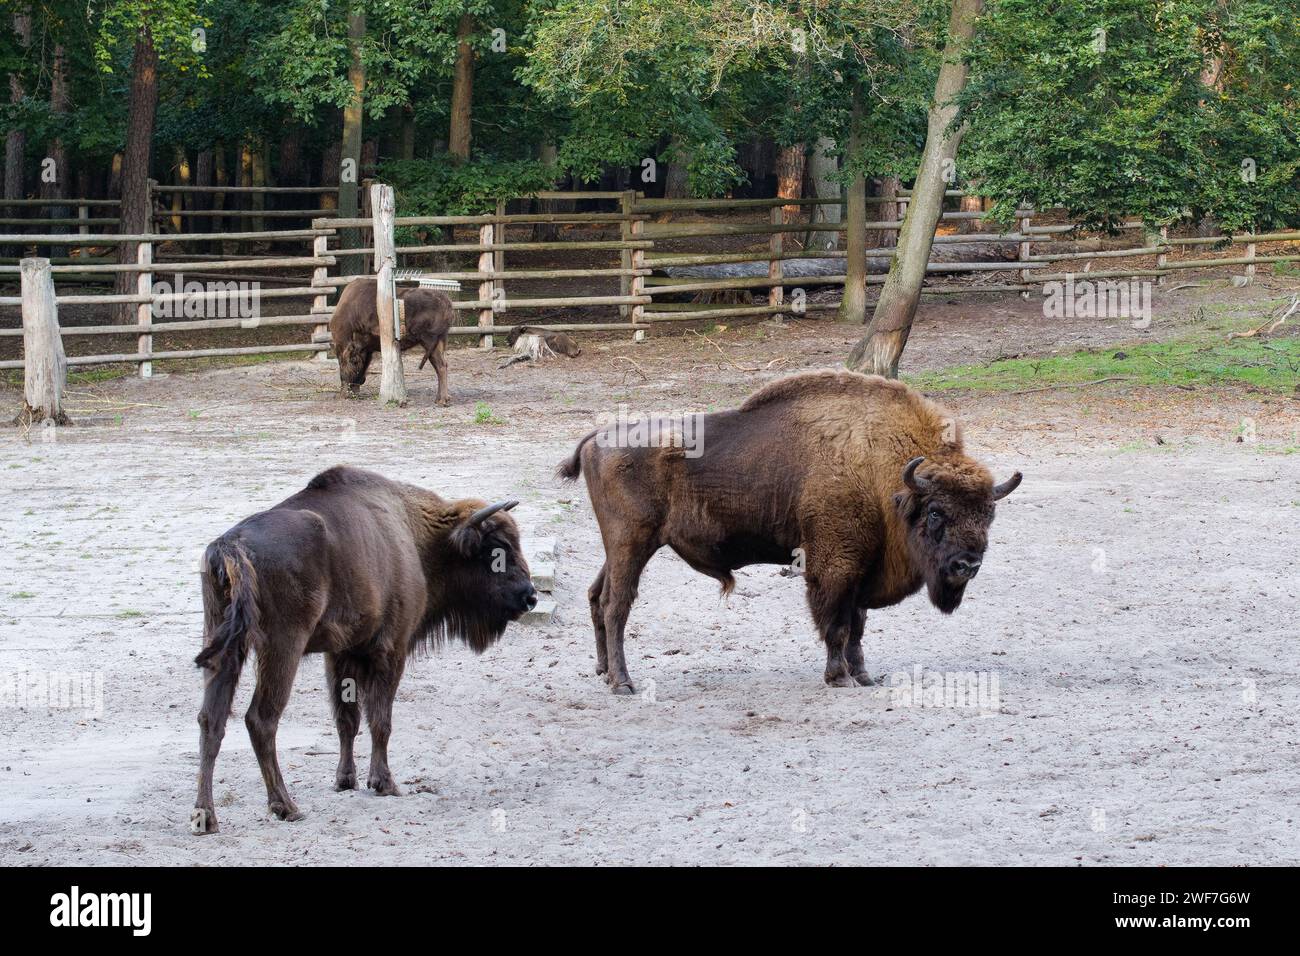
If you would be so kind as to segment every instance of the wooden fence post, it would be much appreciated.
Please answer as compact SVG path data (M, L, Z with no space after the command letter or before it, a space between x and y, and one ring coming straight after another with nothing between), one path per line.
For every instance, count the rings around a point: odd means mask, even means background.
M1165 270L1167 262L1167 254L1162 252L1157 255L1156 262L1156 266L1157 270ZM1163 247L1168 237L1168 226L1162 226L1159 231L1160 243ZM1165 281L1165 277L1163 274L1156 277L1156 285L1163 285Z
M624 216L631 216L636 200L636 192L632 190L625 190L620 197L620 213ZM631 294L632 282L632 275L620 275L619 284L619 296L627 296ZM620 269L629 270L633 268L633 255L631 249L621 249L620 254ZM620 224L620 238L625 242L632 240L632 220L624 219ZM631 310L627 304L618 306L620 318L626 319L630 318Z
M320 265L314 268L312 285L320 287L321 292L313 298L311 310L312 314L319 314L327 318L330 310L328 301L329 287L325 284L329 278L328 266ZM323 258L328 256L328 235L315 236L313 243L313 258ZM329 329L328 320L314 327L312 341L329 337ZM318 360L328 360L328 351L322 350L315 355Z
M630 276L629 294L639 298L645 294L645 284L643 275ZM645 250L641 248L631 249L630 265L632 269L640 271L645 269ZM631 221L628 231L630 241L640 241L644 234L644 220ZM639 303L632 306L629 314L632 324L641 324L644 320L645 305ZM645 340L645 329L634 329L633 342L641 342Z
M496 204L496 214L500 220L495 225L494 234L497 238L498 244L503 244L507 236L507 228L504 219L506 212L506 200L498 200ZM505 271L506 264L504 250L494 252L493 265L493 270L498 276ZM504 279L498 277L493 280L494 302L505 298Z
M137 325L139 329L137 352L140 356L151 354L153 350L153 340L149 330L152 324L152 272L148 267L152 265L152 241L146 240L137 244L137 264L143 268L137 273L137 296L150 296L149 301L137 303ZM152 362L147 360L139 363L139 376L148 379L152 374Z
M1022 238L1018 246L1018 262L1025 263L1030 262L1031 247L1028 238L1028 231L1030 227L1032 216L1026 215L1019 219L1019 227ZM1020 279L1022 284L1028 284L1031 280L1029 270L1022 268L1020 272ZM1021 298L1027 301L1030 297L1029 290L1022 290Z
M490 251L482 251L479 256L478 269L484 276L478 287L478 300L488 303L485 308L480 308L478 315L478 326L490 329L494 324L494 284L491 277L494 267L494 254ZM479 232L479 245L484 246L493 245L495 232L493 223L481 225ZM490 333L480 336L480 347L489 350L493 348L493 338Z
M67 366L58 322L56 297L50 260L43 258L24 258L20 262L24 360L24 410L13 420L15 425L39 424L51 419L57 426L71 423L63 409L62 402Z
M783 251L783 232L773 232L769 240L769 263L768 276L772 283L769 292L769 306L782 306L784 302L784 288L781 281L783 277L783 263L781 258ZM785 221L785 211L783 206L776 206L771 209L770 221L773 226L782 226ZM781 312L775 312L774 317L776 322L781 323Z
M89 218L89 205L80 205L78 208L78 218L83 221L79 224L78 233L81 235L90 235L90 227L87 221Z
M1245 284L1252 284L1255 278L1257 267L1253 261L1245 265ZM1246 258L1250 260L1254 260L1256 256L1256 242L1249 242L1246 246ZM1253 226L1250 232L1255 233Z
M381 404L393 403L403 407L407 402L407 397L400 344L400 315L394 279L395 262L396 258L394 232L395 202L392 186L376 183L370 187L370 206L373 213L374 259L377 276L376 302L382 362L382 373L379 397Z

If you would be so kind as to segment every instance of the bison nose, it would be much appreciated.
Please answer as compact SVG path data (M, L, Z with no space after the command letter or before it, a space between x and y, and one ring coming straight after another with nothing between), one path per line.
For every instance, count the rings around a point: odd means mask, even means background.
M969 581L975 577L982 563L982 557L971 555L956 558L949 565L950 574L954 577Z

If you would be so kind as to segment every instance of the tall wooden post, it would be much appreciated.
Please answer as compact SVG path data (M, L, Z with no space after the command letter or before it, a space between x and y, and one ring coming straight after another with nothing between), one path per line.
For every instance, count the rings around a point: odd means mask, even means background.
M328 266L319 265L314 268L312 284L320 290L313 300L311 312L327 319L330 311L328 300L329 288L326 284L329 278ZM319 235L313 239L313 257L319 259L328 258L328 235ZM329 338L329 326L326 320L314 327L312 341ZM329 355L325 349L317 353L317 359L326 359Z
M139 329L137 353L141 355L148 355L152 353L152 335L149 331L152 325L152 272L149 268L152 264L152 240L147 240L139 243L137 247L137 265L141 267L137 274L137 297L149 297L148 301L138 303L136 307L137 323ZM148 379L152 374L152 361L145 360L139 363L139 376Z
M1031 215L1026 215L1019 219L1019 226L1022 240L1018 245L1018 260L1022 263L1028 262L1031 252L1031 246L1028 240L1029 235L1028 231L1031 224ZM1029 284L1031 272L1023 267L1020 271L1020 279L1022 284ZM1023 290L1020 297L1027 301L1030 297L1029 290Z
M504 300L505 295L503 274L506 268L505 251L500 249L493 254L493 270L497 277L493 279L494 302ZM496 204L496 215L498 219L495 232L496 240L498 245L504 244L507 236L507 230L504 218L506 214L506 200L498 200Z
M407 401L400 344L399 311L394 279L395 261L396 257L394 233L395 201L392 187L384 184L373 184L370 191L371 207L373 213L374 255L377 278L376 303L382 362L380 401L384 404L394 403L402 407Z
M478 285L478 300L486 303L486 307L480 307L478 315L478 325L483 328L492 328L494 324L494 309L495 301L493 297L494 284L491 275L494 269L494 255L492 251L485 250L480 253L477 270L485 276ZM495 233L494 223L481 225L479 233L479 245L485 247L493 245ZM493 348L493 336L488 333L480 336L480 347L489 350Z
M631 251L631 267L639 273L646 268L645 252L644 248L636 248ZM633 297L642 297L645 292L644 276L638 274L631 277L629 292ZM630 223L628 232L630 240L640 241L644 234L644 220L637 219ZM644 305L639 303L632 306L630 314L632 324L640 324L644 322ZM645 330L635 329L633 336L633 342L641 342L645 340Z
M1156 266L1157 270L1165 270L1167 263L1167 255L1164 251L1157 255L1156 262ZM1159 241L1162 248L1168 240L1168 227L1163 225L1159 231ZM1162 274L1156 277L1156 285L1163 285L1166 277Z
M66 380L66 363L57 316L57 303L50 260L45 258L23 258L20 263L24 360L24 409L14 421L15 425L28 425L52 420L57 425L71 424L61 404Z
M1257 267L1253 261L1251 261L1245 267L1244 271L1246 284L1253 283L1256 275ZM1246 259L1253 260L1256 258L1256 242L1249 242L1246 246ZM1252 226L1251 233L1257 232Z
M783 251L783 232L773 232L769 240L769 278L772 282L769 291L769 306L782 306L784 302L783 269L782 255ZM785 207L777 206L771 209L770 221L773 226L782 226L785 221ZM781 322L781 311L774 313L775 321Z
M636 194L634 190L623 191L620 200L620 212L624 217L631 217L636 201ZM632 287L632 276L628 274L620 275L619 284L620 296L630 296ZM626 218L620 222L620 237L625 242L630 241L632 237L632 222L631 218ZM633 258L632 250L625 248L620 251L620 268L631 271ZM619 306L620 317L625 319L629 317L631 310L628 305L624 304Z

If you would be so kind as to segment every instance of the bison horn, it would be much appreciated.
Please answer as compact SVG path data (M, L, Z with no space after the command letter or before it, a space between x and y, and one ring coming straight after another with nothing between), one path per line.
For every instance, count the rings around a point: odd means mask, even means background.
M515 500L498 502L475 511L468 520L468 524L472 526L477 525L481 523L498 512L503 511L508 511L517 506L519 502Z
M906 486L915 492L922 493L926 492L931 484L928 479L916 476L915 471L920 464L925 461L924 456L918 456L909 461L903 470L903 480Z
M1017 470L1010 478L994 487L993 492L993 501L1000 500L1008 495L1020 485L1023 477L1021 473Z

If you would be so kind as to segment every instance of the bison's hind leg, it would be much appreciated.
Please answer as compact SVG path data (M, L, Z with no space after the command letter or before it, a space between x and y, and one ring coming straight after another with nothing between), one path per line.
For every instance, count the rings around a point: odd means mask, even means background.
M606 679L615 695L631 695L635 693L626 665L624 651L624 631L631 607L635 601L641 573L657 548L653 542L634 540L607 550L606 579L602 601L608 668Z
M279 722L288 701L296 672L308 642L309 634L271 633L268 640L258 648L257 669L257 684L245 721L267 790L269 811L278 818L289 822L304 818L290 796L279 766L276 750L276 738Z
M606 632L604 618L604 591L607 574L606 566L602 564L602 568L588 590L588 596L595 639L596 663L596 675L605 675L608 671L608 656L606 644Z
M362 669L358 660L349 656L327 652L325 659L327 689L340 741L340 754L336 772L335 789L339 791L356 789L357 783L354 755L354 742L360 726L360 701Z
M203 702L198 718L200 729L200 768L197 800L191 818L191 831L197 834L217 832L219 828L214 806L212 787L215 764L223 738L242 664L234 649L220 663L217 670L207 672Z

